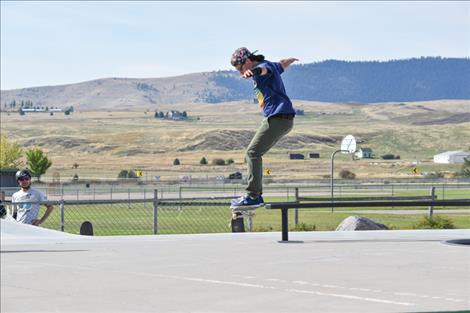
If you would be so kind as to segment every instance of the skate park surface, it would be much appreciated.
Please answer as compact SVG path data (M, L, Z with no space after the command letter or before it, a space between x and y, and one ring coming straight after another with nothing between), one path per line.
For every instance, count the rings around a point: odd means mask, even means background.
M456 239L470 239L470 230L406 230L339 232L290 232L290 242L280 242L280 232L260 233L234 233L218 234L97 237L74 235L27 225L21 225L9 220L1 220L1 312L460 312L470 309L470 246L453 244L446 241Z

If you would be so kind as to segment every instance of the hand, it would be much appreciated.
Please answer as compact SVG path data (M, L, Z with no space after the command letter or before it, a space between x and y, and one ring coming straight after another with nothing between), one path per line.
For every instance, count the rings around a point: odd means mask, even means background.
M242 76L242 78L248 79L249 78L253 77L253 73L250 69L246 71L245 71Z
M294 62L296 61L300 61L296 58L287 58L289 59L284 59L280 61L281 64L284 69L285 69Z
M37 219L35 219L32 221L32 225L37 226L38 226L42 223L41 220Z

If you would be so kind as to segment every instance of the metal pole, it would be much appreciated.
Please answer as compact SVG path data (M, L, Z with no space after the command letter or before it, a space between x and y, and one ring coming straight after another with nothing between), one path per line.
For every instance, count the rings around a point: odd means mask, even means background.
M158 190L156 189L154 190L153 207L153 233L155 236L158 232Z
M435 186L431 187L430 192L431 200L436 200L435 193L435 187L433 187ZM432 219L433 215L433 206L429 206L428 209L428 215L429 219Z
M288 208L283 208L281 209L282 217L282 241L288 241Z
M331 156L331 168L330 179L331 197L331 201L333 205L334 201L334 157L337 152L341 151L342 150L338 150L334 152L333 153ZM332 205L331 210L331 212L334 212L334 208Z
M295 208L294 211L294 221L296 227L298 224L298 208ZM298 202L299 192L299 188L297 187L295 187L295 202Z
M334 157L336 153L341 152L345 152L349 153L349 151L345 150L336 150L331 156L331 170L330 177L331 199L331 203L334 204ZM332 204L331 211L332 212L334 212L334 207Z

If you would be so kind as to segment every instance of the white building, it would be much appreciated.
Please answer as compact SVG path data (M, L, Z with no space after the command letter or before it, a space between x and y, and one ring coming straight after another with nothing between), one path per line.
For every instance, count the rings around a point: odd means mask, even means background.
M464 163L464 159L470 157L470 153L469 152L461 151L449 151L435 155L434 156L434 163L449 164L453 164Z

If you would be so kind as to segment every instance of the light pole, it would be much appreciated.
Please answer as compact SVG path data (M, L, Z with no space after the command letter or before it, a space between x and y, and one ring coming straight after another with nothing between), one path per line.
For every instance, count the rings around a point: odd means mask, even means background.
M335 155L339 152L347 154L351 154L355 152L356 150L356 142L355 138L351 135L346 135L348 136L344 137L341 144L341 148L332 153L331 158L331 173L330 177L331 197L331 202L333 205L334 201L334 159ZM334 211L334 207L332 204L331 211L332 212Z

